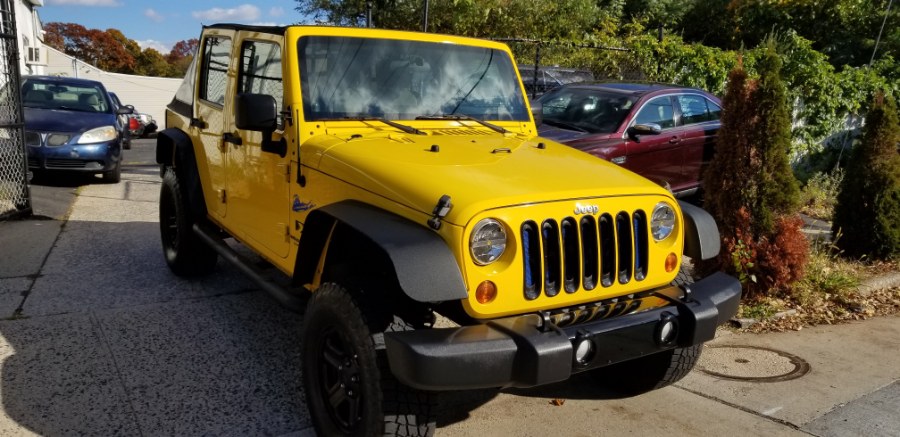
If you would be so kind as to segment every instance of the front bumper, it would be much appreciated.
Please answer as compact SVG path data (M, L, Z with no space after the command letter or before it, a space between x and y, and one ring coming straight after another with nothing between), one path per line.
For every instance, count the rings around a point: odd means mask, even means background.
M696 345L712 339L717 326L725 322L736 314L741 294L741 285L736 279L723 273L717 273L690 285L686 297L667 306L633 314L564 327L549 326L536 314L494 320L484 324L454 328L385 333L384 337L390 368L399 381L412 387L429 390L468 389L495 387L529 387L566 380L574 373L601 367L679 347ZM583 340L593 341L593 352L585 362L575 362L575 343ZM674 321L677 328L676 337L670 342L660 341L660 328L667 321Z
M32 170L57 170L91 172L100 172L114 170L121 157L121 149L117 139L112 141L90 144L65 145L53 147L44 146L38 147L28 147L28 167Z

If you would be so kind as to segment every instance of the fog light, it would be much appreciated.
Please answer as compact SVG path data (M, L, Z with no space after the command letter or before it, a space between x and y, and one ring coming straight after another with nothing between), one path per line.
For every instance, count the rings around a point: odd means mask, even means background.
M476 290L476 300L481 304L486 304L492 302L496 298L497 294L497 289L495 284L491 281L484 281L480 284L479 284Z
M678 333L678 320L672 313L664 312L661 317L661 319L656 329L656 340L659 345L666 346L671 345L677 339Z
M589 362L593 355L594 347L593 342L589 338L585 338L577 341L576 345L574 358L579 365L583 365Z
M671 272L675 269L677 265L678 259L675 253L670 253L667 257L665 261L665 268L666 272Z

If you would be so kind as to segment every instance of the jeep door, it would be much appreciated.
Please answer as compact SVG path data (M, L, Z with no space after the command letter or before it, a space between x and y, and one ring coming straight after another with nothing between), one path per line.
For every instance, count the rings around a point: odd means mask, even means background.
M684 130L676 125L674 105L670 95L650 98L637 108L636 114L628 126L629 128L638 124L656 124L662 129L661 133L653 135L644 135L626 134L625 143L626 154L623 166L663 186L668 186L677 191L684 182L682 172L682 142Z
M228 132L229 166L227 182L228 189L229 217L245 235L241 236L246 242L275 257L284 258L288 256L290 245L288 222L291 209L290 198L290 154L263 150L264 132L240 130L232 124ZM283 107L282 36L263 33L252 33L252 38L242 38L237 59L239 63L235 93L265 94L274 97L278 110ZM283 135L283 117L278 116L278 129L267 139L279 141Z
M198 164L206 163L206 169L209 173L210 186L204 187L207 209L215 217L225 219L227 202L226 184L227 148L223 147L222 135L226 128L225 113L230 110L231 101L225 97L231 95L228 73L231 66L232 52L232 43L231 32L219 29L207 29L204 34L199 52L202 58L197 89L197 97L194 101L193 116L190 122L192 137L200 137L201 149L196 149Z

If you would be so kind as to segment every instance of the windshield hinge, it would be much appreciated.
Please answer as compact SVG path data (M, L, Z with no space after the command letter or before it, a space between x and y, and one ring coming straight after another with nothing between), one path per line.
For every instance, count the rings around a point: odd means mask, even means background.
M441 219L447 215L451 209L452 205L450 196L445 194L439 199L432 212L433 216L427 222L430 227L435 230L439 230L442 224Z
M293 126L293 118L292 113L291 106L287 106L285 109L280 112L280 116L281 115L283 119L283 123L289 126Z

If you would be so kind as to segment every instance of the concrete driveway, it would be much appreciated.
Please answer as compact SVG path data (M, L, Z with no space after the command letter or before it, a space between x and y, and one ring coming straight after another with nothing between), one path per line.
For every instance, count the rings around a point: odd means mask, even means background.
M151 164L138 162L126 167L121 184L90 184L80 188L67 221L33 220L0 223L0 410L0 435L98 436L244 435L313 436L300 380L298 334L303 317L285 310L222 262L213 276L191 281L172 276L162 259L157 222L158 172ZM585 375L557 385L527 390L484 390L443 394L437 435L573 435L900 435L900 386L900 318L890 317L854 324L767 335L721 334L705 351L699 368L676 386L632 398L617 398ZM137 143L135 147L152 147L152 143Z

